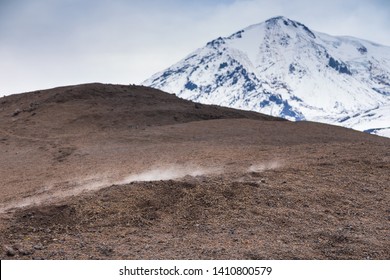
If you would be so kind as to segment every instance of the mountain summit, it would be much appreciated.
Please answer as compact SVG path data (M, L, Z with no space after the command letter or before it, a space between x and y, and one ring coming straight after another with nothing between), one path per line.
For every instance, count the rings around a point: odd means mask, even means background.
M177 94L183 98L207 104L214 104L255 111L292 120L308 120L340 125L372 133L390 137L390 47L384 46L364 40L345 36L332 36L311 30L303 24L284 17L274 17L262 23L250 26L227 37L220 37L208 43L171 67L154 75L142 84Z

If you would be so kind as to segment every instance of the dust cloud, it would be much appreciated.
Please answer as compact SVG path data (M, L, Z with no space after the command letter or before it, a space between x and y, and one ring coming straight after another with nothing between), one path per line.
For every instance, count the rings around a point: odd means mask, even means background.
M256 164L250 166L248 170L250 172L262 172L268 170L278 169L282 167L282 163L278 160L272 160L274 161L270 161Z
M141 181L149 181L168 180L172 180L182 178L186 176L193 176L193 177L205 175L215 174L219 174L223 172L223 168L218 168L212 167L204 168L193 165L182 166L180 165L169 165L171 166L159 167L155 167L143 172L137 174L133 174L125 178L120 184L127 184L132 182Z
M194 177L203 175L218 174L223 173L223 168L218 168L212 167L204 168L194 165L167 165L163 166L157 166L141 172L129 175L124 178L118 179L119 175L115 177L108 175L96 177L92 176L71 181L63 182L58 182L37 192L17 201L13 201L2 205L0 203L0 213L4 213L11 209L17 208L28 207L28 206L54 202L67 197L80 195L85 192L95 191L115 185L119 185L128 184L132 182L168 180L173 180L182 178L188 176L192 176Z
M119 179L108 175L97 177L92 176L76 180L64 182L59 182L43 189L36 193L16 201L10 202L6 204L0 205L0 213L4 213L11 209L54 202L67 197L80 195L85 192L95 191L115 185L119 185L128 184L134 182L156 181L163 180L175 180L189 176L220 175L227 171L223 166L217 167L202 167L190 164L186 165L169 164L171 165L156 166L152 167L145 171L128 175ZM245 171L250 172L260 172L279 168L283 166L279 160L273 161L253 164Z

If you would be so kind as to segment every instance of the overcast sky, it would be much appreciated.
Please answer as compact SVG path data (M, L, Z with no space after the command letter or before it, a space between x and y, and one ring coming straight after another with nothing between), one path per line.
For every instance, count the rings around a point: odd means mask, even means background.
M350 35L390 46L390 0L268 0L196 0L62 0L0 0L0 96L8 94L79 83L96 82L128 84L132 83L139 84L156 72L163 70L216 37L229 35L249 25L261 22L275 16L282 15L301 22L313 30L335 35Z

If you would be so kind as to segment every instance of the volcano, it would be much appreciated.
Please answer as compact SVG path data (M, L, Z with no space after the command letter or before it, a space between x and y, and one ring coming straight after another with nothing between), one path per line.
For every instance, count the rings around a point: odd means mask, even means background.
M247 27L227 37L219 37L193 52L177 63L154 75L142 84L175 94L183 98L206 104L215 104L240 109L255 111L296 121L305 120L334 124L384 136L390 137L390 47L381 45L361 39L344 36L333 36L314 31L302 23L283 17L275 17L264 22Z

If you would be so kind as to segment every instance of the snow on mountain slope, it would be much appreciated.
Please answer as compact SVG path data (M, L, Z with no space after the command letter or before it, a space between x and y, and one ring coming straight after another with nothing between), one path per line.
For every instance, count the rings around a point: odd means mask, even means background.
M390 105L385 105L380 107L369 110L341 120L336 124L340 124L347 127L352 127L355 129L373 134L384 136L390 138Z
M341 125L386 136L390 124L390 48L367 41L350 37L337 37L312 31L301 23L282 17L276 17L259 24L253 25L224 38L220 37L210 42L206 46L195 51L179 62L165 70L154 75L142 84L177 94L180 97L207 104L214 104L241 109L256 111L293 120L309 120Z

